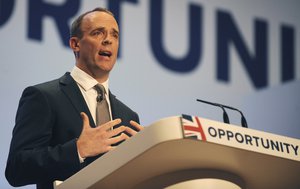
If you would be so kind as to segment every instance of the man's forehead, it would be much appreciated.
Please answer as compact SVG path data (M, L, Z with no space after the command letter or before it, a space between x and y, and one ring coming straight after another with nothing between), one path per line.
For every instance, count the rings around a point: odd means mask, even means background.
M118 25L114 17L110 14L105 12L96 11L94 12L89 13L83 17L82 24L81 23L82 29L87 29L95 27L108 27L108 26L113 28L113 29L118 31L119 30Z

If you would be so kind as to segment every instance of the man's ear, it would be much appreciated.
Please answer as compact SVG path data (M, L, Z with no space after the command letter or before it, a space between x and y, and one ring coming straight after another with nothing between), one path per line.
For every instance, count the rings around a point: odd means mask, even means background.
M76 37L71 37L69 41L69 45L70 47L74 52L78 52L80 49L79 43L79 39Z

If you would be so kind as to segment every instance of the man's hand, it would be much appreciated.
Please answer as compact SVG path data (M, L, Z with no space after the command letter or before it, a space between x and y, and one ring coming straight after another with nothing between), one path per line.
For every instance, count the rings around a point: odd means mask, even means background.
M88 116L84 113L82 111L81 115L83 122L83 128L78 140L77 141L77 148L80 155L83 158L95 156L99 154L107 152L113 149L111 145L117 143L121 141L130 138L125 134L121 132L126 131L131 134L136 131L124 126L121 126L115 129L112 129L112 127L117 125L121 123L121 119L115 119L93 129L90 125ZM119 134L122 133L121 135L117 136L115 136Z

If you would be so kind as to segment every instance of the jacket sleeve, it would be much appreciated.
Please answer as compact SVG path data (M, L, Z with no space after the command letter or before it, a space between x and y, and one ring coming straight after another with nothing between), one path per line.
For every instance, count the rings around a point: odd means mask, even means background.
M35 87L30 87L25 89L20 100L17 112L10 149L5 172L6 178L12 186L20 186L30 184L46 182L50 182L54 180L64 180L73 174L80 170L81 165L79 163L75 138L62 144L53 144L51 141L53 137L53 129L56 117L52 108L51 103L45 94Z

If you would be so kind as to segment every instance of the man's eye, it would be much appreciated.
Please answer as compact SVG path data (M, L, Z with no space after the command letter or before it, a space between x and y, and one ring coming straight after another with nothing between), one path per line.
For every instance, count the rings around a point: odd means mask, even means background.
M113 38L114 36L117 40L119 37L119 35L117 34L113 34Z
M93 32L93 35L102 35L103 33L103 31L97 31Z
M117 32L111 32L111 36L117 39L119 38L119 33Z

